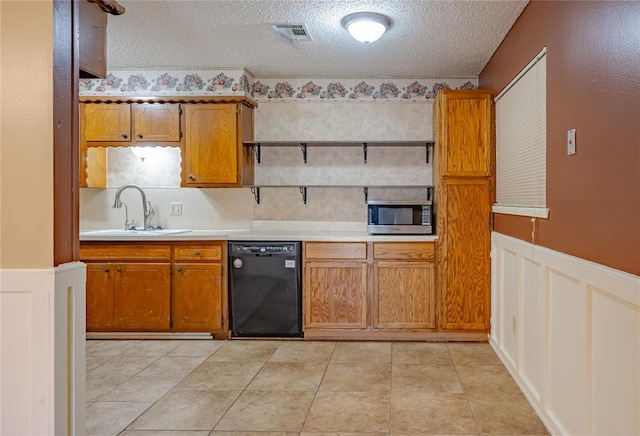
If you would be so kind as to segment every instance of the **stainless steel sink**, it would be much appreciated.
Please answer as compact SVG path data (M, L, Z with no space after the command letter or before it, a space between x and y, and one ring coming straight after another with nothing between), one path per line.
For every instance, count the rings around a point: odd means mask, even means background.
M79 236L146 236L150 237L157 236L163 236L176 234L190 232L190 229L155 229L151 230L137 229L133 230L113 229L104 229L106 230L87 231L81 232Z

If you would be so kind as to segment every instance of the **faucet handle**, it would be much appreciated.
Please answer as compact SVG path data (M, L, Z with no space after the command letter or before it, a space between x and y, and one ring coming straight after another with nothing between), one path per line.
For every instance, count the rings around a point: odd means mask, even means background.
M155 213L150 201L148 201L147 213L144 218L144 227L146 230L153 229L151 225L151 220Z

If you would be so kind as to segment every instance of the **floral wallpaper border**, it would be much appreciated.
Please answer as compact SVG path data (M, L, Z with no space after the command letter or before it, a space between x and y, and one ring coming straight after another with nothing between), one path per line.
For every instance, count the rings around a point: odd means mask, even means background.
M79 90L80 96L137 96L176 95L248 96L258 101L422 101L435 99L439 90L446 89L476 89L478 77L456 78L375 79L340 79L336 78L308 79L256 78L244 69L215 69L185 70L141 69L139 70L113 70L109 72L106 79L81 79Z
M105 79L80 79L79 92L80 96L107 96L120 95L133 96L142 95L146 96L165 95L233 95L250 96L254 77L244 69L214 69L190 70L145 69L139 70L110 70Z
M292 100L303 101L326 100L334 101L339 100L359 100L402 101L433 100L441 89L476 89L478 78L424 79L417 78L413 79L280 79L258 78L253 84L253 98L258 101L285 101Z

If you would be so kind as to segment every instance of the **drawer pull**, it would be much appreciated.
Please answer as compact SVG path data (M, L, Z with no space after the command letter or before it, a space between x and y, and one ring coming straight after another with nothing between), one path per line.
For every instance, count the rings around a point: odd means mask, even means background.
M198 251L197 250L194 254L196 255L194 256L200 256L200 252Z
M127 139L128 137L127 133L122 133L121 136L122 138Z
M182 268L181 266L177 266L176 268L176 272L182 272Z

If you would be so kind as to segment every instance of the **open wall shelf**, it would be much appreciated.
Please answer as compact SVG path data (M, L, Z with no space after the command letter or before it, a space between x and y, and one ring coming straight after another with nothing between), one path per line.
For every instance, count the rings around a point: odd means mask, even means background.
M364 163L367 164L367 157L368 147L372 146L399 147L425 147L425 162L428 164L430 160L430 151L434 144L434 141L423 141L247 141L243 142L244 146L251 147L254 151L257 163L261 164L261 147L300 147L305 165L308 160L307 151L309 147L362 147Z
M307 205L307 192L308 188L360 188L363 190L364 198L364 202L367 204L369 192L369 188L392 189L395 188L424 188L426 191L426 199L431 202L433 194L433 186L429 185L370 185L366 186L344 185L307 185L303 186L299 185L255 185L251 187L251 192L253 193L256 204L260 204L260 188L298 188L302 197L303 203Z

